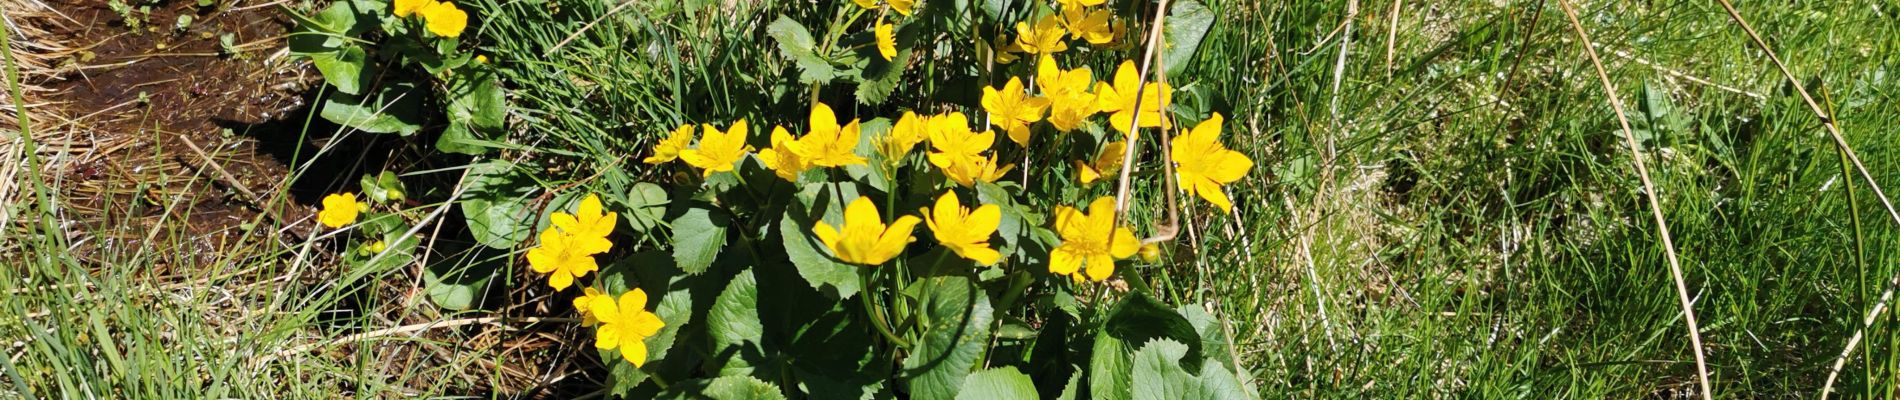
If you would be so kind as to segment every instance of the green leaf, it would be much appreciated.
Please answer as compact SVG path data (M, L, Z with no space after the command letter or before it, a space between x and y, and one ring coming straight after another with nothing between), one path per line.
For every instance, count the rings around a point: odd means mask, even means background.
M1080 389L1079 384L1081 376L1080 370L1075 373L1071 374L1061 393L1057 397L1058 400L1075 400L1079 395Z
M1104 331L1097 334L1090 353L1089 378L1090 393L1096 400L1127 400L1131 398L1129 377L1131 372L1132 352L1129 345L1120 340L1110 336Z
M712 343L711 364L719 367L718 376L752 375L755 362L763 361L761 339L765 334L759 313L760 307L758 288L752 271L748 269L731 279L728 285L715 301L707 319L707 333Z
M912 285L925 286L920 291L929 297L919 312L926 331L914 347L914 352L905 358L902 364L909 378L907 385L912 399L933 400L946 400L956 397L963 382L988 346L995 315L986 292L973 289L973 284L963 277L950 276L919 280Z
M1233 365L1232 348L1219 320L1197 305L1182 305L1175 310L1188 320L1198 335L1203 353L1208 360L1218 362L1224 365Z
M726 243L727 227L730 223L730 218L724 211L709 203L695 202L688 205L683 213L672 221L673 235L673 255L675 261L683 271L689 274L697 274L703 272L712 265L719 253Z
M1131 292L1110 311L1109 318L1104 324L1102 333L1128 344L1141 344L1156 339L1169 339L1189 346L1186 355L1188 364L1199 365L1203 359L1202 340L1192 323L1165 305L1145 293Z
M1028 376L1011 367L1006 367L988 369L971 374L966 377L956 398L958 400L1019 399L1035 399L1040 398L1033 383Z
M1195 374L1182 366L1191 347L1169 339L1158 339L1144 346L1134 357L1130 384L1133 400L1199 400L1250 399L1258 397L1243 388L1233 373L1211 360L1199 365L1200 375Z
M1165 34L1168 45L1163 52L1166 70L1169 77L1177 77L1189 67L1189 63L1195 55L1203 40L1215 21L1215 15L1200 2L1195 0L1181 0L1172 4L1167 21Z
M911 57L917 29L914 24L902 24L894 34L897 47L896 55L889 61L884 60L877 50L874 42L859 49L860 58L868 60L857 80L858 84L856 95L860 104L871 105L882 104L897 87Z
M1200 390L1197 379L1181 367L1181 360L1187 353L1189 347L1173 340L1159 339L1144 346L1134 357L1130 387L1133 400L1180 400L1206 398Z
M767 34L776 40L779 50L787 57L793 60L801 72L800 82L809 84L829 81L837 77L837 72L829 61L817 54L817 44L807 28L786 16L781 16L767 27Z
M845 263L829 256L815 236L810 233L812 228L819 220L835 225L841 224L844 203L859 196L853 186L831 183L812 183L797 195L802 205L788 206L779 223L780 234L784 239L784 248L788 257L797 268L799 275L815 289L835 295L839 299L849 299L860 290L859 267Z
M484 153L490 148L484 142L492 143L501 133L507 112L505 95L492 71L480 67L464 73L454 74L448 83L448 100L447 111L450 127L438 143L438 149L448 152L474 155Z
M741 400L782 400L786 398L777 386L752 377L740 376L725 376L706 380L680 382L658 397L658 399L678 399Z
M469 173L468 187L464 194L465 198L460 207L471 234L480 244L499 249L508 249L527 239L534 229L537 215L527 206L528 196L534 191L531 182L515 174L512 163L505 160L491 160L471 166Z
M453 310L467 310L473 308L487 291L489 284L511 257L505 252L484 247L470 247L466 244L454 244L444 241L437 246L449 246L448 250L436 250L448 255L432 262L424 268L423 281L431 302L444 309Z
M654 227L660 226L664 221L665 211L670 203L666 190L658 185L646 182L641 182L633 185L625 200L626 210L620 213L627 219L629 227L638 232L643 233Z
M372 133L398 133L404 136L411 135L421 129L422 117L421 101L425 93L410 82L396 82L385 85L372 96L359 96L347 94L338 94L327 97L320 115L334 123Z
M367 53L361 46L349 45L336 50L307 54L328 84L336 88L338 92L351 95L361 95L363 89L370 84L370 78L374 75L367 58Z

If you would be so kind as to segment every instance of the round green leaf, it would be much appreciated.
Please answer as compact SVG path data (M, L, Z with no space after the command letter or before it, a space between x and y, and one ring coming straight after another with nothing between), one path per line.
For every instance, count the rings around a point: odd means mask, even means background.
M960 393L956 396L957 400L1021 399L1035 399L1040 398L1030 378L1013 367L1006 367L988 369L970 374L965 378Z

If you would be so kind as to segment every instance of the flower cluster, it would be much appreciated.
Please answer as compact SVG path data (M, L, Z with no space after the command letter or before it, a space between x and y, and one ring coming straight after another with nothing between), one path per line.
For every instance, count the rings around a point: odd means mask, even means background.
M604 211L598 196L590 194L582 200L575 213L555 212L550 218L551 225L540 233L538 246L528 251L526 256L531 268L538 273L550 274L548 278L549 285L557 290L563 290L571 285L577 279L599 269L593 255L603 253L611 249L613 243L607 238L613 231L618 220L617 213Z
M398 17L406 18L412 15L419 16L423 21L427 30L438 36L451 38L458 37L466 28L468 21L468 14L449 1L419 0L395 0L393 4L393 14Z
M1058 0L1060 12L1046 15L1034 22L1017 22L1014 28L1018 36L1013 40L1000 35L991 43L998 63L1009 64L1018 59L1017 53L1052 55L1069 50L1069 40L1079 40L1093 46L1110 46L1116 44L1118 38L1124 35L1126 26L1115 18L1109 10L1092 8L1101 5L1107 0Z

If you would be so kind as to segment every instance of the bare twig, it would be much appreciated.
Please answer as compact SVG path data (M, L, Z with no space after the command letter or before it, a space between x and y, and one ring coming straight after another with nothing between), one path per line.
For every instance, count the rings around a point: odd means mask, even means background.
M1569 21L1595 71L1606 94L1606 99L1610 104L1617 117L1625 143L1631 154L1633 163L1643 186L1650 212L1658 228L1681 307L1689 332L1696 363L1702 399L1712 399L1711 386L1698 324L1677 253L1654 186L1644 162L1640 143L1636 140L1616 89L1599 58L1588 35L1577 17L1576 12L1567 0L1558 0L1559 4Z

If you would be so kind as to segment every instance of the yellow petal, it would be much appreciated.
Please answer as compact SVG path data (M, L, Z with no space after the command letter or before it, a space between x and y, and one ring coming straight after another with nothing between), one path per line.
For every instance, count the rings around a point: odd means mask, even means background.
M645 343L641 340L630 340L620 345L623 358L636 367L642 367L648 356L648 352Z
M1112 275L1115 265L1112 259L1107 255L1098 254L1087 258L1086 265L1086 273L1089 279L1096 281L1104 281Z
M1081 267L1082 259L1070 249L1066 246L1060 246L1051 252L1051 257L1049 268L1051 273L1062 275L1071 275L1078 271Z
M549 285L557 291L563 290L568 287L573 283L574 277L572 274L564 273L560 271L556 271L555 273L549 275Z
M896 54L895 41L893 29L893 25L886 23L881 23L876 26L874 35L877 49L880 55L887 61L893 60Z

